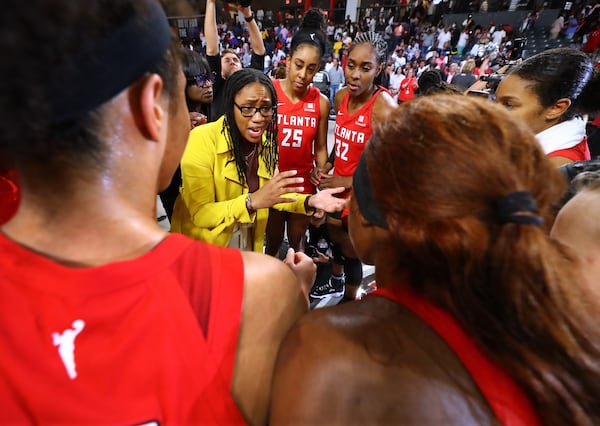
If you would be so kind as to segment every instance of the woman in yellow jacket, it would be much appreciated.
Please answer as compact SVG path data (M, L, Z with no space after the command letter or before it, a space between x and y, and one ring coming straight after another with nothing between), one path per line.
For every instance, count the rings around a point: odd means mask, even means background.
M183 184L173 212L172 231L182 233L196 239L224 246L237 247L241 249L262 252L269 207L296 213L311 214L314 210L337 211L343 208L344 200L332 196L336 193L341 192L343 188L325 190L313 195L297 194L302 190L303 179L295 176L295 171L277 172L276 112L277 96L271 80L262 73L251 69L243 69L235 73L227 79L225 87L225 115L214 122L193 129L181 162Z

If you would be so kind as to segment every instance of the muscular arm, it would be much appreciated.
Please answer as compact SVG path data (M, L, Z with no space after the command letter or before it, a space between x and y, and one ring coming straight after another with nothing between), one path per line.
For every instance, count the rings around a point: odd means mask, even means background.
M206 52L207 56L215 56L219 54L218 39L218 35L216 19L216 6L215 4L216 0L207 0L206 4L206 8L204 24L204 30L206 41Z
M391 113L393 113L398 107L398 105L390 94L386 92L380 92L373 106L372 126L383 123L387 120Z
M272 379L277 353L287 331L301 315L307 311L307 304L299 283L291 269L278 259L258 253L243 252L245 277L241 324L231 390L233 397L245 418L252 425L266 425L271 396Z

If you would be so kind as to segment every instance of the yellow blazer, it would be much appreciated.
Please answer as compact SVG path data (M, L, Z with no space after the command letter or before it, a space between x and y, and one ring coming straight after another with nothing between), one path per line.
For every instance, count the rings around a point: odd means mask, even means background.
M254 223L254 232L253 251L262 252L269 208L259 209L253 214L248 213L245 200L248 189L247 184L242 185L239 179L233 155L222 132L224 116L214 122L197 127L192 130L181 161L182 186L174 207L171 224L171 231L184 234L192 238L225 247L229 245L236 223ZM295 213L308 214L304 206L307 194L291 194L287 196L297 198L296 202L279 204L273 208ZM262 156L259 156L258 175L261 188L272 176L267 169Z

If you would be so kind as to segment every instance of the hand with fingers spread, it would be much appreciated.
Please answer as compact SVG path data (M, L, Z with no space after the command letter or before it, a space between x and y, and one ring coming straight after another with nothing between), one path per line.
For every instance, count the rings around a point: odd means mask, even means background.
M315 209L317 212L321 211L330 212L341 211L345 207L346 199L334 197L334 194L342 193L345 189L344 187L337 187L320 191L309 197L307 201L308 207Z
M284 195L292 193L301 193L304 188L304 178L300 177L294 177L298 174L296 170L281 172L276 171L272 178L268 181L258 190L250 194L252 209L269 208L280 203L290 203L297 200L293 197L284 197Z

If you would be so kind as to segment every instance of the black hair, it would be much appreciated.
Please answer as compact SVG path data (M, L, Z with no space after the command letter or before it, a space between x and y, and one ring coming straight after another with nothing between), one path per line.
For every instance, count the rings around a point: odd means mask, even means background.
M202 104L192 100L188 97L187 92L188 87L195 85L194 76L203 75L214 74L211 69L205 57L200 54L185 47L180 48L183 72L186 78L185 97L187 106L189 111L201 112L210 118L210 104Z
M355 47L362 44L370 44L374 50L378 65L383 64L386 62L388 46L383 36L376 32L365 32L356 36L348 50L347 55L349 56ZM382 81L383 67L374 80L374 85L380 85Z
M266 130L264 139L259 149L259 155L262 156L267 168L270 173L274 173L278 159L278 146L276 137L277 133L277 95L271 79L260 71L250 68L244 68L234 73L226 80L224 88L224 105L225 117L222 132L227 141L229 149L233 152L233 161L235 161L239 179L242 184L247 183L246 166L241 146L243 138L235 122L234 109L235 96L246 86L253 83L259 83L268 89L271 96L273 108L273 116Z
M450 94L462 94L463 92L455 86L449 84L443 81L440 73L436 70L430 70L422 73L418 80L418 92L420 96L439 94L445 93Z
M210 67L206 59L200 54L187 48L181 47L182 69L187 80L192 79L195 75L206 74L212 72Z
M317 9L312 8L308 10L305 14L299 29L294 35L292 39L290 52L292 56L298 47L304 44L308 44L318 48L320 57L323 57L326 51L326 37L322 30L323 24L323 14Z
M510 74L531 82L530 88L538 97L543 107L549 107L560 99L567 98L571 100L571 105L561 118L565 121L578 114L595 112L600 110L600 79L597 72L594 73L593 61L584 53L574 48L557 48L544 51L527 59L511 70Z
M46 195L51 196L53 190L68 191L69 186L86 171L100 168L104 164L107 150L102 132L105 107L110 101L58 124L53 124L52 117L51 99L48 93L48 82L57 71L73 64L82 52L94 52L96 47L133 17L145 14L150 3L133 0L92 0L82 3L69 0L32 0L27 3L16 0L10 0L3 3L3 12L0 18L0 49L8 60L0 69L0 81L4 82L0 93L0 109L2 116L0 123L0 156L5 166L17 169L22 180L31 182L30 187L43 187ZM178 84L177 75L179 59L174 49L177 44L172 42L172 48L166 52L162 60L146 72L158 73L162 78L172 107L176 104ZM70 87L66 84L63 91L68 92Z
M370 44L374 49L378 64L382 64L386 62L388 45L384 38L378 33L369 31L361 34L357 35L348 50L348 56L354 48L358 45L363 44Z

